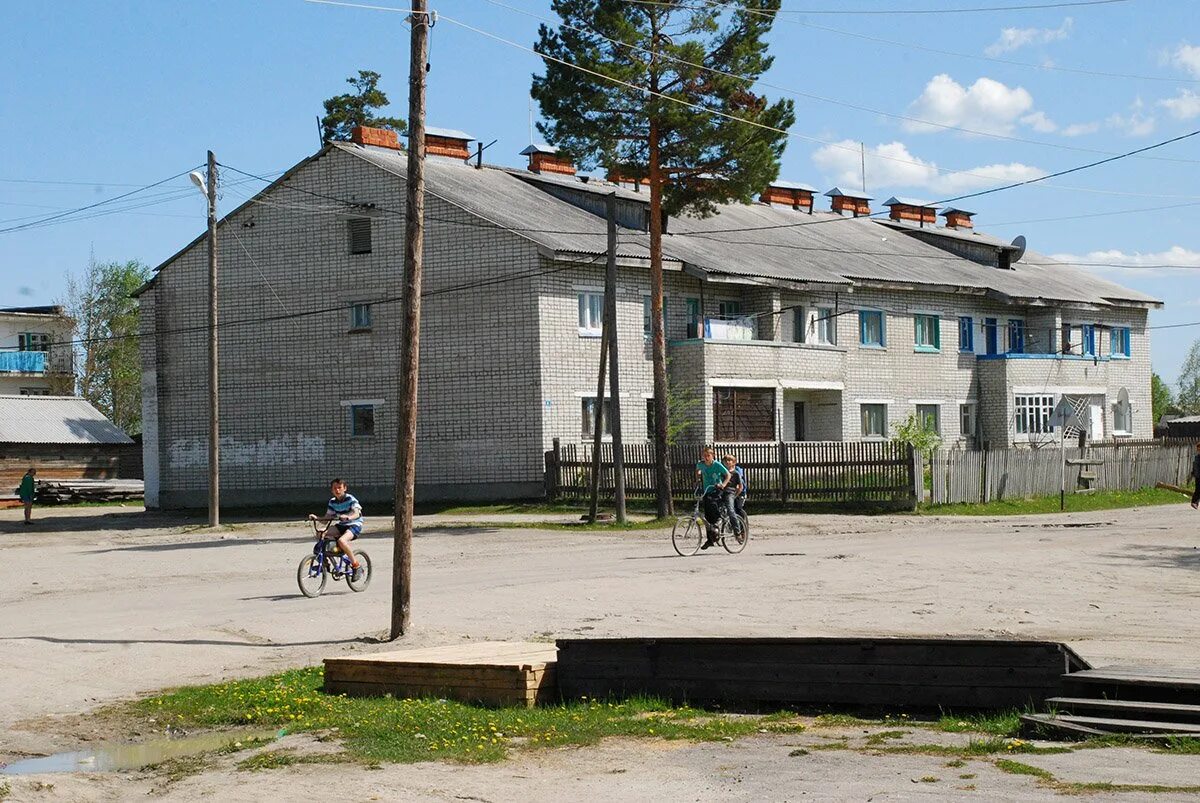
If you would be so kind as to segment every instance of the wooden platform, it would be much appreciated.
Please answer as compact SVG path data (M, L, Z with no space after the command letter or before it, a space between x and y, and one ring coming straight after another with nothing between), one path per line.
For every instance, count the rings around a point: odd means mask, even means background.
M736 705L763 703L947 710L1020 708L1040 704L1047 698L1063 693L1063 675L1089 666L1067 646L1053 642L962 639L879 638L875 639L812 638L663 638L558 640L558 688L564 699L645 694L692 702L719 701Z
M557 649L552 644L529 642L480 642L432 648L403 650L363 655L325 659L325 691L356 696L437 697L497 706L531 706L556 699L555 672Z
M1050 698L1045 701L1047 713L1022 715L1023 731L1029 736L1084 737L1098 735L1131 734L1152 738L1165 738L1182 735L1200 737L1200 671L1191 667L1163 667L1115 666L1069 673L1063 677L1064 696Z

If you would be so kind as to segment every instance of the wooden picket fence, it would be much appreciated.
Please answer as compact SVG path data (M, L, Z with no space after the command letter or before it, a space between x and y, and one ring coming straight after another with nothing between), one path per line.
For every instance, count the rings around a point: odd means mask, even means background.
M719 455L733 453L745 471L752 499L785 503L816 503L912 509L916 505L921 459L909 445L889 441L867 442L711 443ZM546 493L549 500L582 502L589 498L592 463L592 444L560 444L556 439L554 448L546 452ZM655 499L653 447L649 442L624 444L626 499ZM690 499L695 487L695 470L703 443L687 443L669 447L672 489L676 500ZM612 444L602 444L600 458L600 499L610 501L614 492Z
M1048 445L1038 449L1023 448L981 451L937 450L928 462L930 472L930 501L934 504L972 503L1058 495L1062 481L1062 454L1056 445ZM1078 487L1081 471L1096 475L1090 485L1097 490L1135 490L1152 487L1159 482L1182 485L1189 479L1195 446L1190 443L1155 441L1093 443L1081 451L1077 446L1067 448L1066 487L1070 494ZM1094 465L1070 464L1071 460L1099 461Z

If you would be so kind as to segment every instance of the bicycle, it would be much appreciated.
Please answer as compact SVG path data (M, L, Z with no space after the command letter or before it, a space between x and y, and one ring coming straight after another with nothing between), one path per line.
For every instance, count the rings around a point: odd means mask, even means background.
M363 592L371 580L371 561L369 555L361 550L354 550L360 566L356 575L349 559L336 542L336 537L327 535L334 522L317 519L311 522L317 539L311 554L302 558L297 571L297 580L300 591L306 597L315 598L323 592L330 576L336 581L344 577L350 589L355 592Z
M695 495L695 505L691 514L679 518L672 529L672 544L678 555L686 557L695 555L701 548L707 538L707 522L702 508L705 496L714 489L710 487ZM719 520L714 526L717 533L717 540L725 550L731 554L736 554L743 551L750 537L748 518L743 511L738 514L741 521L741 529L739 533L734 532L727 507L722 502L719 506Z

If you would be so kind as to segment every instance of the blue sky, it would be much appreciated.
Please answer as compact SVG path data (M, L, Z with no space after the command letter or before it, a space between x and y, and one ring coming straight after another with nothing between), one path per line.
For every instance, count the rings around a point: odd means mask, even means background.
M1193 0L1142 0L1069 8L963 14L867 15L798 13L803 11L950 8L1027 4L1030 0L787 0L770 38L776 61L761 90L772 97L802 91L872 111L796 96L797 117L780 176L825 187L856 181L859 141L866 145L868 189L879 199L898 193L935 199L1081 164L1200 128L1200 36ZM316 121L322 99L345 90L344 79L359 69L377 70L397 116L405 115L408 38L401 15L292 0L68 3L6 3L0 11L7 46L0 51L0 229L99 201L200 165L210 147L223 162L257 174L281 170L318 149ZM1035 250L1113 264L1200 264L1200 145L1200 137L1154 152L1159 159L1133 159L970 202L980 229L1008 238L1024 233ZM144 196L152 205L117 214L0 234L0 305L47 303L62 298L66 274L81 270L93 250L98 260L138 259L155 266L203 228L204 199L181 178ZM520 165L518 153L528 142L528 88L537 57L441 20L432 33L429 124L464 129L492 145L489 160ZM1200 322L1200 270L1099 269L1110 278L1165 299L1169 305L1151 316L1152 325ZM482 0L432 1L440 14L530 46L541 16L549 16L549 0L501 0L526 14ZM1162 330L1154 335L1154 368L1173 380L1200 327ZM235 206L249 184L227 191L223 208ZM1119 73L1137 77L1096 76L1081 71Z

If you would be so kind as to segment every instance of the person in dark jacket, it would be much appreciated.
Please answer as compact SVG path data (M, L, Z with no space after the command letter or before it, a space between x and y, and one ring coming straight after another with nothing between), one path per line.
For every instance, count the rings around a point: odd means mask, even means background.
M1200 508L1200 441L1196 445L1196 454L1194 454L1191 474L1194 484L1194 488L1191 500L1191 506L1194 510Z

